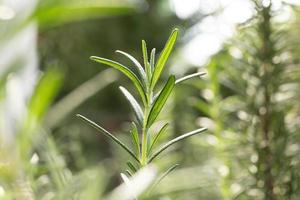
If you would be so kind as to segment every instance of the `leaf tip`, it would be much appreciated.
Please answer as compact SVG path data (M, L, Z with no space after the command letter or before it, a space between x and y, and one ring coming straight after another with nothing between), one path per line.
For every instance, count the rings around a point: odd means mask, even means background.
M77 117L81 118L83 116L80 114L76 114L76 118Z
M179 30L177 27L173 29L173 32L178 32Z
M95 61L97 58L97 56L90 56L89 59Z
M170 78L171 81L174 82L175 82L176 78L175 79L175 75L171 75Z
M172 31L171 35L175 35L177 38L178 32L179 34L179 29L178 28L174 28Z

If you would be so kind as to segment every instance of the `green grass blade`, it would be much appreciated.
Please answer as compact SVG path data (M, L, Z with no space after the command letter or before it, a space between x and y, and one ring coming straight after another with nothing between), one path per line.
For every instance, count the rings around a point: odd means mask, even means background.
M147 127L150 127L154 122L157 117L162 109L174 87L175 83L175 76L171 75L173 76L170 76L166 84L162 90L159 95L156 99L149 113L149 115L147 121Z
M121 86L119 88L126 98L130 104L140 125L142 125L144 120L143 119L143 112L139 104L130 92L125 88Z
M194 73L183 77L176 80L175 83L176 84L178 84L185 81L198 76L199 77L200 77L206 74L206 72L196 72L198 73Z
M137 127L135 123L132 123L133 126L132 127L131 131L130 131L133 142L136 148L137 156L138 158L140 155L140 142L139 138L138 131Z
M160 137L166 130L169 125L168 123L166 124L165 124L155 136L148 151L148 154L150 154L153 148L159 139Z
M137 168L130 162L129 161L126 163L129 168L133 173L137 172Z
M94 122L87 118L79 114L75 115L85 122L94 128L102 133L113 141L121 147L138 162L139 162L139 160L133 152L122 142L112 134L105 129L100 126Z
M158 80L159 79L164 68L167 60L175 44L178 34L178 29L174 29L171 34L162 52L159 57L154 70L152 77L150 86L152 90L155 86Z
M150 59L150 60L151 73L153 73L155 65L155 56L156 50L154 47L151 52Z
M118 70L127 76L133 83L137 89L141 97L144 104L145 106L147 103L145 91L140 80L138 78L132 71L125 66L117 62L107 59L95 56L91 56L90 59L102 64L104 64L112 67Z
M119 50L116 51L116 52L121 54L125 56L131 60L137 68L140 75L143 80L144 85L146 86L146 80L147 82L146 74L142 66L134 57L127 53Z
M201 128L196 130L195 130L187 133L175 138L172 140L168 142L158 149L150 158L148 162L149 163L153 161L156 157L169 147L178 142L182 140L192 136L200 133L208 129L204 128Z
M143 39L142 41L142 47L143 57L145 70L149 81L151 77L151 72L150 65L148 61L148 55L146 43Z

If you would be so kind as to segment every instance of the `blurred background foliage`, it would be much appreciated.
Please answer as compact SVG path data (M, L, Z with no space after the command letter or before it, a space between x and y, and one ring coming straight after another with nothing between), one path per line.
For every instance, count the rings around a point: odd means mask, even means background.
M171 30L177 26L180 30L180 38L168 63L170 72L179 77L198 70L207 72L206 78L190 80L176 88L161 119L170 119L173 123L166 136L172 138L198 126L208 127L208 132L177 145L168 158L163 157L156 163L159 169L163 169L171 163L177 162L181 165L156 188L148 199L226 199L296 200L300 198L300 126L299 89L300 17L299 2L295 0L191 0L187 1L173 0L46 0L40 1L34 0L22 1L0 0L0 199L116 199L121 190L123 199L128 199L122 188L114 189L122 182L118 174L124 170L127 157L117 147L75 118L75 113L82 113L118 135L123 140L127 143L130 126L129 121L134 116L117 88L121 85L129 85L127 80L114 71L89 61L91 55L107 57L129 65L128 60L116 56L114 50L121 49L142 60L140 40L145 39L149 47L161 50ZM151 175L155 176L155 170L151 169L139 175L142 179L152 181Z

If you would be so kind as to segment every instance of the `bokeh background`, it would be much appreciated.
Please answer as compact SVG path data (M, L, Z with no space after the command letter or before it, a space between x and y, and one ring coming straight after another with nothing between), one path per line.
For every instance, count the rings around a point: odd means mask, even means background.
M200 71L208 72L205 77L190 80L176 88L161 118L170 120L172 125L164 139L171 138L199 127L207 127L208 131L191 139L186 140L161 157L156 164L159 170L173 163L180 163L179 167L154 189L149 199L188 199L225 200L229 199L294 200L300 199L300 86L299 56L300 52L300 0L83 0L0 0L0 199L105 199L122 181L118 173L125 171L128 157L120 149L94 130L81 122L75 115L80 113L92 119L129 144L129 127L133 116L128 104L119 91L117 86L124 85L131 89L129 81L119 73L104 66L90 61L89 57L94 55L113 59L130 66L127 60L115 53L118 49L128 52L142 62L141 39L146 40L149 48L155 48L160 52L173 28L179 28L180 35L163 76L174 74L178 78L190 73Z

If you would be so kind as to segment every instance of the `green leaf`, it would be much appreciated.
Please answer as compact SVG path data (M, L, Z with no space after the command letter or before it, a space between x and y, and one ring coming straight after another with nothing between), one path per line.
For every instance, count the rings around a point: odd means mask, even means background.
M138 131L137 127L135 123L132 123L133 126L132 127L131 132L130 130L131 136L133 141L135 146L136 146L136 149L138 157L139 157L140 153L140 142L139 138Z
M149 193L154 190L157 185L168 175L173 171L179 166L179 164L175 164L173 165L169 168L159 177L157 179L149 190L150 191Z
M150 65L148 61L148 56L146 43L143 39L142 41L142 47L143 57L145 70L149 81L151 77L151 72Z
M139 163L139 160L133 152L122 142L112 134L105 129L100 126L94 122L87 118L79 114L75 115L85 122L90 125L97 130L101 132L106 136L109 138L121 147Z
M55 97L60 89L63 78L62 72L55 68L51 68L53 69L47 71L41 78L37 84L35 90L28 103L28 109L26 114L19 128L20 133L16 137L16 142L18 146L18 150L23 158L28 157L32 149L32 139L36 137L36 130L42 122L45 116L45 114L48 110ZM13 104L9 106L14 106Z
M174 165L167 169L167 171L162 174L158 179L157 184L164 178L177 168L179 165L180 164L174 164Z
M140 125L142 125L144 120L143 119L143 112L140 106L136 100L127 89L121 86L119 88L126 98L130 104Z
M160 137L166 130L169 125L168 123L166 124L165 124L155 136L153 140L149 149L148 154L151 153L152 150L155 145L159 139Z
M43 28L48 28L54 26L62 25L66 23L74 22L79 21L95 18L111 16L122 15L136 12L137 3L125 3L117 2L113 3L109 0L103 0L99 1L91 0L78 1L74 0L51 0L49 1L40 1L33 16L38 22L39 26Z
M145 105L147 104L146 95L143 87L140 81L136 75L129 69L125 66L119 63L108 59L95 56L91 56L90 59L96 61L96 62L104 64L112 67L118 70L127 76L133 83L137 89L141 97L143 102Z
M132 177L134 175L128 170L124 171L127 173L129 177Z
M129 161L126 163L127 165L133 173L137 172L137 168L130 162Z
M153 73L155 65L155 54L156 50L154 47L151 52L150 59L150 60L151 73Z
M169 147L178 142L182 140L192 136L200 133L208 129L204 128L201 128L196 130L195 130L182 135L168 142L159 148L149 159L148 163L152 162L153 160L154 159L165 150Z
M161 54L160 55L155 67L152 77L150 86L152 90L155 86L158 80L159 79L164 68L167 60L175 44L177 37L178 33L178 29L174 29L171 34Z
M206 72L199 72L195 73L188 75L176 80L175 83L176 84L178 84L189 79L199 76L200 77L206 74Z
M174 87L175 83L175 76L171 75L173 76L170 76L166 84L162 90L157 98L156 98L154 103L150 110L149 115L147 121L147 127L150 127L154 122L157 117L161 111L168 98Z
M146 74L142 66L134 57L127 53L119 50L116 51L116 52L121 54L125 56L131 60L135 65L137 68L140 75L143 80L144 85L146 86L146 80L147 82Z
M30 116L34 116L35 121L36 120L40 120L42 118L52 102L60 87L62 82L63 77L62 72L56 69L53 69L46 72L38 84L31 99L29 103L29 109L28 109Z

